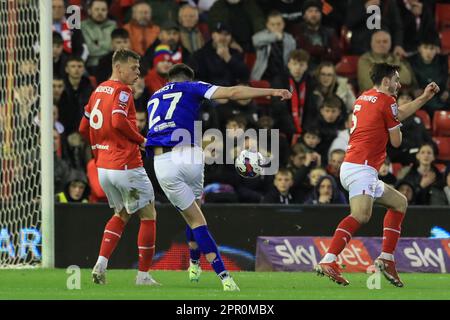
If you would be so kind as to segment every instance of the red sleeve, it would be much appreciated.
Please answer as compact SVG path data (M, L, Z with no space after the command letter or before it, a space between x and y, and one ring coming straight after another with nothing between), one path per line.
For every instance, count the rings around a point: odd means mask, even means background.
M126 116L125 116L120 113L114 113L112 116L112 124L113 128L117 129L123 135L130 140L137 143L137 144L141 144L145 141L143 136L134 128Z
M79 132L84 139L90 144L90 134L89 129L90 131L89 121L86 116L83 116L79 127Z
M402 125L400 121L399 121L397 117L398 115L398 107L396 102L393 98L391 99L387 99L385 104L383 108L384 118L385 123L388 130L391 130Z

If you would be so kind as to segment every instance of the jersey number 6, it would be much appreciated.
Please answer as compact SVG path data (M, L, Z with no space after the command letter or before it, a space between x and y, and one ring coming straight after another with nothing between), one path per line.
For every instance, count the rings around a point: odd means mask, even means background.
M99 99L97 99L93 109L90 114L89 121L90 127L97 130L101 128L103 123L103 115L101 111L98 108L99 105L101 100Z

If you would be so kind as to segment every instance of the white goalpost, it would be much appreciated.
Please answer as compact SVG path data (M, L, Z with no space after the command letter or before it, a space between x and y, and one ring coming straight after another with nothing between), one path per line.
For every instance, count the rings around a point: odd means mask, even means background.
M54 215L53 148L52 47L52 0L0 0L0 268L9 267L31 267L40 266L48 268L54 267Z

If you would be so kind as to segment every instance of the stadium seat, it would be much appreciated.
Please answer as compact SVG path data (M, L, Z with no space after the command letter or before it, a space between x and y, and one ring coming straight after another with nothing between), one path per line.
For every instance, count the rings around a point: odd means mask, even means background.
M357 68L359 56L355 55L346 55L348 56L343 56L336 66L336 71L338 75L346 77L352 79L356 78L357 74Z
M437 160L446 161L450 161L450 137L433 137L432 139L436 144L438 148L439 152L437 159Z
M433 136L450 136L450 111L435 111L433 118Z
M415 114L416 116L420 118L424 125L427 130L431 130L431 120L429 115L426 111L422 110L418 110Z
M440 32L440 36L442 52L444 54L450 54L450 29L448 29Z
M450 27L450 4L438 3L436 5L435 12L435 16L436 26L437 30L441 31L445 29L449 29Z
M268 81L264 80L250 80L249 84L250 84L251 87L260 88L270 88L270 84ZM267 105L271 103L271 101L270 97L261 97L259 98L252 99L259 105Z
M253 53L246 52L244 55L244 61L247 66L248 70L251 72L255 63L256 59L256 55L257 54Z

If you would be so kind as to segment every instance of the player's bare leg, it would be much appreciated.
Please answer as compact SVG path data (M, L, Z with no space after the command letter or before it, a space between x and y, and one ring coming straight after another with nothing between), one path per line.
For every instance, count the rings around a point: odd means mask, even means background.
M386 279L395 286L399 287L403 287L404 285L399 276L395 267L394 252L401 233L401 225L407 209L407 200L405 196L389 185L385 184L385 188L382 197L377 199L376 203L380 204L388 208L384 219L383 228L383 238L382 251L379 257L374 262L376 268L382 272Z
M372 213L373 199L371 196L365 195L358 195L351 198L350 201L351 214L342 220L338 226L333 237L330 247L325 255L320 262L314 269L318 275L324 276L325 275L333 281L340 285L348 286L349 282L342 276L340 267L336 261L338 256L350 241L352 236L359 228L363 224L367 223L370 219Z
M198 245L195 241L194 235L189 225L186 225L186 237L189 248L190 255L190 259L188 271L189 279L192 282L198 282L200 278L202 271L200 264L201 251ZM199 207L201 207L201 200L197 198L196 202Z
M198 204L194 201L191 205L182 212L184 218L192 230L197 244L199 246L200 250L205 256L207 260L211 265L221 280L223 285L224 291L239 291L239 288L229 274L224 265L216 244L208 230L205 218Z
M137 211L140 218L140 227L138 235L138 250L139 254L138 271L136 282L137 285L161 285L153 279L149 272L149 271L155 251L156 229L156 211L153 203L149 203L149 204Z
M122 232L130 218L130 215L126 211L124 207L120 212L114 214L112 218L108 222L105 228L98 259L94 267L92 272L93 282L97 284L106 284L106 272L109 258L115 249L120 239Z

